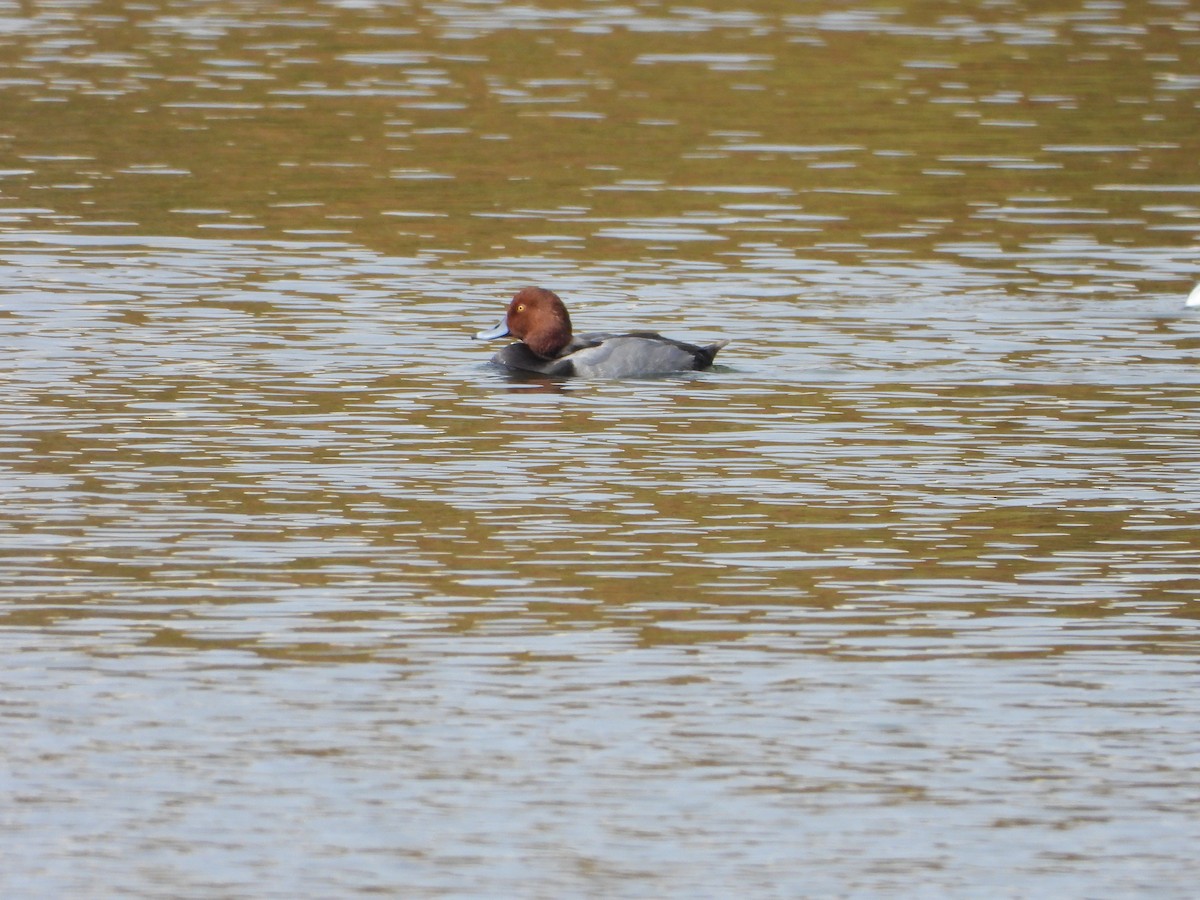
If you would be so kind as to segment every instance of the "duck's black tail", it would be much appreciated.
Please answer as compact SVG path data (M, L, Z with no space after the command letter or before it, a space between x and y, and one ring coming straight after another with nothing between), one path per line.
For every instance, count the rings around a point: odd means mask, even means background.
M692 347L693 352L696 362L696 370L708 369L713 363L717 353L730 342L727 338L704 346Z

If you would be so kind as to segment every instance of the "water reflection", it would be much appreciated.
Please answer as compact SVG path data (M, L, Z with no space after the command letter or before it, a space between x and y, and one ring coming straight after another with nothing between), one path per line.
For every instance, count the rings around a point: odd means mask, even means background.
M562 598L625 620L624 604L651 596L715 605L687 616L686 630L730 635L761 617L745 592L803 624L812 611L862 599L905 600L888 614L909 629L913 603L1054 604L1073 595L1099 617L1116 601L1142 599L1162 609L1185 607L1198 574L1189 554L1197 499L1188 466L1197 446L1193 318L1114 306L1082 320L1076 303L987 299L962 316L935 299L796 307L787 299L732 302L720 298L721 270L679 271L636 303L584 302L578 316L694 323L696 297L709 298L703 323L734 325L731 359L710 374L645 382L515 382L485 365L487 350L468 338L476 317L490 316L496 303L474 271L371 256L356 248L163 241L141 244L47 239L42 249L10 244L9 267L57 290L15 292L4 336L11 349L8 498L13 601L35 588L68 603L118 593L128 601L171 595L222 603L275 596L281 586L332 589L330 603L375 596ZM614 287L605 269L576 279Z
M0 17L0 250L4 401L0 417L0 636L5 652L0 728L12 772L2 894L317 893L632 895L942 893L1188 894L1194 884L1195 680L1199 318L1183 301L1199 277L1193 36L1200 20L1183 2L820 9L755 0L737 10L645 5L544 8L496 3L233 5L24 4ZM524 283L548 284L569 300L578 326L732 336L713 371L651 382L519 381L493 370L472 334Z
M931 18L919 9L825 11L802 15L769 3L745 10L544 9L487 4L443 4L433 8L310 5L287 14L252 7L184 13L83 5L76 16L14 16L0 60L10 111L11 162L0 174L12 204L9 224L135 230L143 234L252 229L276 236L346 235L382 250L525 254L530 242L578 258L709 254L698 242L725 241L724 253L751 254L763 243L833 258L869 235L868 247L925 257L947 242L984 239L1006 250L1051 239L1120 243L1128 229L1162 231L1159 242L1184 247L1196 234L1195 180L1188 153L1198 79L1184 60L1194 15L1181 6L1136 3L1048 13L1015 6ZM766 192L775 208L750 209L728 193Z

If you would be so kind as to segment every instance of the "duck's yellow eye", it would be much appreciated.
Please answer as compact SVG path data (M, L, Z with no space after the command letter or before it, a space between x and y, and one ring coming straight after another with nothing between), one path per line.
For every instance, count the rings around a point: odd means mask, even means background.
M521 311L522 313L525 309L525 304L521 304L516 307L516 312L520 313Z

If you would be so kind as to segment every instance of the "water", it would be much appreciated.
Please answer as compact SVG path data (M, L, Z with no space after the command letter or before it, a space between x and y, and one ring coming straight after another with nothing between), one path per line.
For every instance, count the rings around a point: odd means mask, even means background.
M4 896L728 896L1189 896L1197 877L1197 595L1200 584L1199 317L1183 303L1200 273L1195 145L1200 17L1183 3L1091 3L1056 13L1003 2L974 10L744 3L741 8L338 4L162 6L78 2L0 7L0 334L5 402L0 409L0 830ZM513 380L485 364L493 348L470 340L528 282L559 291L580 329L627 328L733 341L710 372L626 383Z

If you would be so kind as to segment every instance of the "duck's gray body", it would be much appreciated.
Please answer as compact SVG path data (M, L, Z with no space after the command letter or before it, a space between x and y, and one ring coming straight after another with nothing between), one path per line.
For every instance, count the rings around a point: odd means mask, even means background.
M523 342L510 344L495 354L491 362L511 370L535 373L553 377L610 378L616 379L646 377L710 368L717 352L729 342L722 341L700 346L647 332L625 334L589 333L574 336L555 358L544 358L537 355Z

